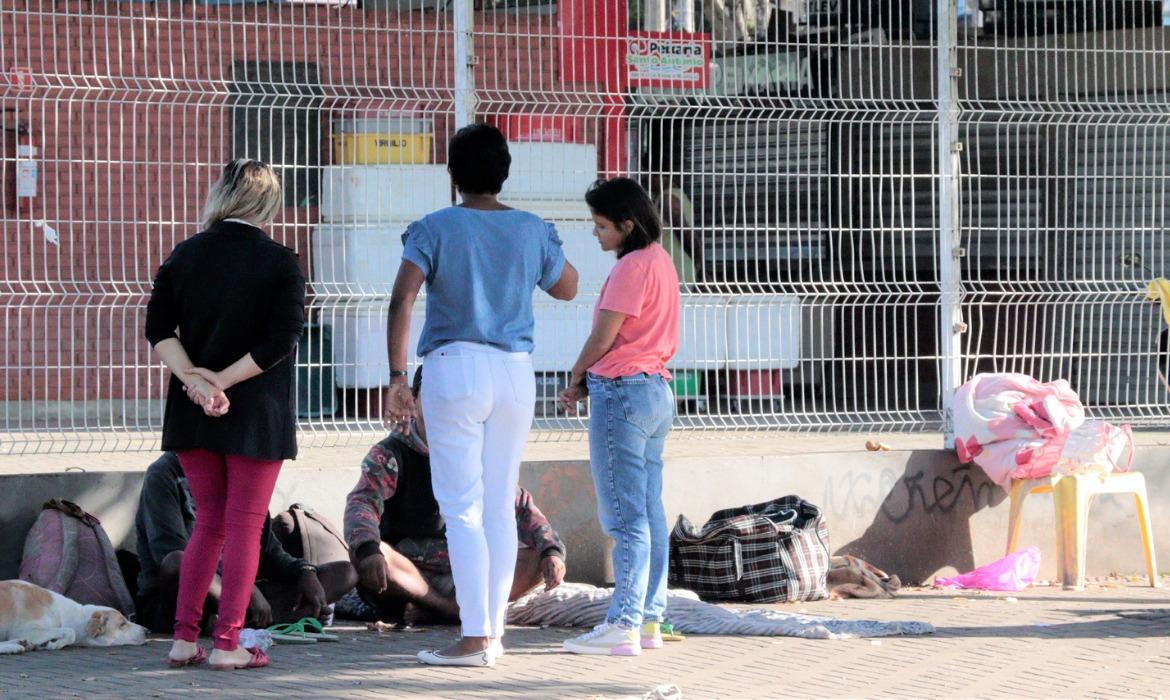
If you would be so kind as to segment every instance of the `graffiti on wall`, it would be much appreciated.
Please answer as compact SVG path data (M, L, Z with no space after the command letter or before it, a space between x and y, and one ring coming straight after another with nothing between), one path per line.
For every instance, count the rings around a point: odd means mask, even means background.
M828 514L837 519L853 519L868 518L877 512L896 525L917 515L936 516L945 515L957 510L969 515L1003 500L1004 491L988 479L976 465L948 465L921 467L909 466L901 476L893 468L871 469L854 469L827 479L822 503Z

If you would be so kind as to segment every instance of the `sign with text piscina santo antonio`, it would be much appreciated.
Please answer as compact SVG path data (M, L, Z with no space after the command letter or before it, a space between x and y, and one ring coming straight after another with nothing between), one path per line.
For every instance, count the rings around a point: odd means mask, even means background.
M710 53L710 38L708 34L673 32L635 32L628 37L625 60L629 84L635 86L682 88L706 88L708 84Z

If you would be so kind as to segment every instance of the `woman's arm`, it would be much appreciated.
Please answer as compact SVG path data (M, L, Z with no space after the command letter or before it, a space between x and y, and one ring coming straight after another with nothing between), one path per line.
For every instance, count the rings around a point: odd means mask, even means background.
M300 340L305 325L305 303L306 285L296 255L289 252L284 262L273 298L265 336L246 354L222 372L230 386L254 377L276 366L293 352Z
M206 379L193 371L192 363L177 334L179 323L179 312L175 300L172 264L178 249L160 267L156 275L146 313L145 336L171 372L182 381L188 397L203 408L206 415L214 417L223 415L229 409L229 403L223 392L217 389Z
M602 310L571 371L569 386L560 393L559 402L567 415L575 415L577 411L577 403L586 397L585 375L589 368L598 362L610 349L627 314L608 310Z
M229 409L230 404L221 387L216 386L213 381L204 376L205 371L194 367L179 338L173 336L156 343L154 349L172 373L182 381L190 399L201 406L208 416L216 417L224 415Z
M597 320L580 353L572 369L570 382L571 386L584 383L585 375L589 368L603 358L613 345L619 330L627 315L622 313L606 310L600 310Z
M562 243L553 224L545 222L546 236L542 249L541 272L537 285L553 298L562 301L570 301L577 296L579 275L577 270L565 257Z
M416 264L408 260L402 260L394 285L388 312L387 349L390 372L405 372L407 364L411 314L420 289L425 281L425 274ZM413 417L415 409L413 396L410 391L408 379L405 375L391 377L389 393L384 404L384 421L391 424L398 424Z
M225 390L235 385L259 375L264 371L254 359L250 352L228 367L218 372L214 372L201 368L195 368L193 371L214 384L219 388Z
M177 337L171 337L157 343L154 347L155 352L159 355L169 370L174 374L181 377L193 369L193 364L181 342Z
M546 291L552 298L563 301L570 301L576 297L578 291L579 273L570 262L566 259L561 275L556 283Z

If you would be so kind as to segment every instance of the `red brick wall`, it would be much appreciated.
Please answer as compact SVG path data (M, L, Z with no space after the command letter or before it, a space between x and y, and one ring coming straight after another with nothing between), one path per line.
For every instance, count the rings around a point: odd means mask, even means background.
M6 126L17 120L27 124L39 153L39 196L34 200L14 199L15 134L6 130L0 157L5 189L0 194L3 268L0 272L0 324L7 342L0 374L0 400L144 399L161 397L159 374L141 332L144 307L154 271L176 242L194 233L203 197L229 152L227 101L233 60L314 61L320 72L322 130L340 111L370 108L413 109L435 119L437 157L441 161L450 127L451 13L401 13L290 5L206 7L187 3L44 2L5 2L0 17L5 61L29 69L34 85L24 91L0 81ZM556 16L479 17L482 95L492 111L522 110L549 101L559 84ZM311 209L287 209L272 230L273 236L304 252L317 212ZM50 245L33 222L43 218L58 232L60 246ZM328 135L323 133L321 163L328 163Z

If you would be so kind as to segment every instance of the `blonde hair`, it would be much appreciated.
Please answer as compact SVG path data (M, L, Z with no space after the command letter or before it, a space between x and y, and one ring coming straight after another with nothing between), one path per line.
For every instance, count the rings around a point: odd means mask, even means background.
M202 226L206 228L226 219L237 218L259 226L264 226L271 223L283 205L283 195L281 183L274 169L268 164L253 159L235 159L226 164L220 178L211 189L202 216Z

